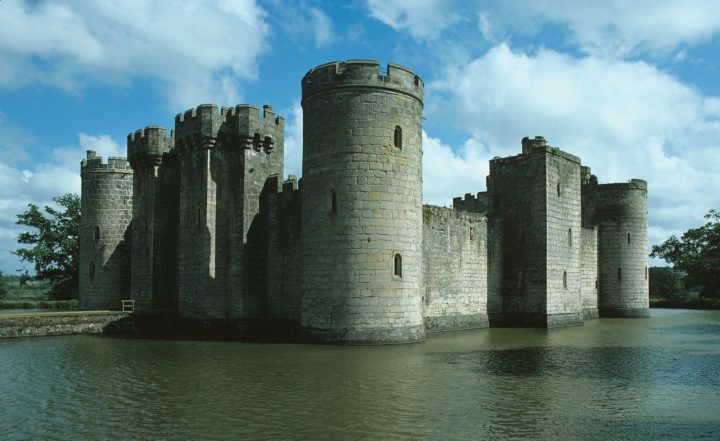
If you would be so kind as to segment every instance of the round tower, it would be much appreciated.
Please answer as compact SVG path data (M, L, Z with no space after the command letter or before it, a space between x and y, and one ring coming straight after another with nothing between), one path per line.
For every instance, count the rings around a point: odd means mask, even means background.
M129 229L132 216L132 201L133 173L127 160L123 158L109 157L107 164L92 151L87 151L87 158L81 162L81 216L79 236L80 253L79 260L79 308L84 309L102 309L117 310L121 308L120 299L129 299L130 268L129 263Z
M593 218L598 227L598 261L599 283L598 308L600 316L609 317L649 317L647 213L647 183L642 180L633 179L628 183L621 183L597 185L592 193L591 199L593 203Z
M302 80L302 105L304 113L302 200L302 288L304 293L301 315L302 334L306 340L337 343L358 344L404 343L423 340L425 336L422 314L422 151L421 144L423 83L417 75L402 66L389 64L386 72L381 73L379 62L363 60L326 63L309 71Z

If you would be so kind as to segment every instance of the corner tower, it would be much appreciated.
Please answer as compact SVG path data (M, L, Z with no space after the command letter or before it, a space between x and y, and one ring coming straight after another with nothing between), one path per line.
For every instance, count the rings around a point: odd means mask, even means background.
M599 280L598 309L600 317L649 317L649 309L647 214L647 184L645 180L634 179L626 183L596 184L596 178L591 180L584 192L588 194L585 210L598 229L598 266Z
M386 72L381 73L379 62L362 60L327 63L309 71L302 80L302 103L304 114L302 199L302 254L303 258L301 327L305 339L313 341L360 344L401 343L423 340L425 336L422 314L422 148L421 144L423 83L417 75L402 66L389 64Z
M120 300L129 298L130 269L129 264L129 237L132 212L132 198L133 172L125 158L109 157L107 163L93 151L88 150L86 159L81 162L81 217L79 237L80 252L79 261L79 308L84 309L101 309L118 310L121 306Z

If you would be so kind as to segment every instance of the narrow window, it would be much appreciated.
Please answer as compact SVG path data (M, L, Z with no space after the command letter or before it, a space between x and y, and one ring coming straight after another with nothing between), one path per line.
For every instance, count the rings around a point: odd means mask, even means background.
M561 191L560 186L560 182L558 182L556 186L556 192L558 197L560 197Z
M563 285L564 289L567 289L567 273L565 270L563 273Z
M91 262L89 268L89 278L94 278L95 276L95 266L94 262Z
M622 272L621 268L618 268L617 271L617 276L619 282L622 278Z
M524 281L524 273L522 269L521 268L518 272L518 288L522 288Z
M470 230L470 240L475 240L475 228L471 227Z
M394 146L399 149L402 149L402 130L401 128L399 125L395 126L394 135Z
M568 244L571 248L573 244L572 241L572 229L568 229Z
M595 289L597 290L599 286L598 284L598 280L596 278L595 281Z
M627 243L629 244L631 243L630 234L631 233L627 233Z
M402 258L400 254L396 253L394 256L394 275L400 277L402 277Z
M273 143L272 137L268 136L265 136L263 142L263 147L266 152L270 152L272 150L274 142Z
M646 267L644 268L644 272L645 280L649 279L648 278L648 268Z
M256 151L259 151L262 147L261 136L259 133L255 133L253 137L253 146Z
M95 226L94 233L94 238L96 241L100 239L100 230L99 226Z
M331 189L329 193L329 210L332 214L336 214L337 212L337 198L336 193L334 189Z

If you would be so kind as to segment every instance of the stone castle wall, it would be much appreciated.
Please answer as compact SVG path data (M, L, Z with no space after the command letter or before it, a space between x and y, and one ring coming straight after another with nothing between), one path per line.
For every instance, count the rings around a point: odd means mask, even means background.
M302 283L301 277L302 273L301 230L302 226L301 209L302 200L297 178L291 175L288 180L281 183L275 176L276 192L269 195L268 200L268 247L267 270L267 303L268 319L272 321L279 321L291 323L298 323L301 315Z
M168 314L178 319L180 329L221 329L239 332L285 328L309 341L358 344L397 343L423 340L426 332L489 326L528 326L551 327L581 324L584 319L600 316L647 316L647 187L644 181L600 185L580 159L546 143L543 137L523 138L521 155L491 159L486 191L453 199L453 208L422 206L422 80L408 69L391 63L383 72L375 61L358 60L325 64L309 71L302 81L304 121L302 181L292 176L283 182L284 121L267 106L239 105L229 109L205 104L177 116L173 133L154 125L128 135L128 161L112 157L106 165L90 151L82 164L81 307L118 309L120 298L133 297L138 315Z
M583 227L581 230L580 272L581 270L580 285L580 293L584 319L597 318L599 313L598 312L598 237L596 227L587 228Z
M487 218L481 214L457 211L453 209L425 205L423 209L423 233L424 315L425 325L428 331L434 331L484 327L488 327L487 303Z
M125 158L110 157L106 163L92 151L87 151L87 158L81 162L82 187L81 192L81 216L79 236L80 257L79 270L80 309L105 309L116 310L120 308L120 300L129 298L130 270L130 259L129 248L132 213L132 204L133 172Z

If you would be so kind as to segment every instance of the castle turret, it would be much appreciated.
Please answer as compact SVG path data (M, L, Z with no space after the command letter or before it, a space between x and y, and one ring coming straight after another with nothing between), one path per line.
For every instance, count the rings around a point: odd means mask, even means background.
M301 316L302 333L307 340L361 344L413 342L426 338L422 316L422 148L421 144L423 83L417 75L401 66L390 63L384 75L376 61L354 60L324 64L309 71L302 80L302 104L304 112L302 211L303 298Z
M647 228L647 183L642 180L634 179L627 183L602 184L598 185L593 183L583 192L587 194L587 202L584 208L587 212L588 222L593 222L598 227L598 256L599 290L598 307L600 316L611 317L649 317L648 273L647 262L648 253Z
M118 310L121 306L120 300L129 298L130 269L129 264L129 231L132 213L132 197L133 173L125 158L109 157L107 163L103 163L102 157L98 157L94 151L87 151L87 158L81 162L81 178L82 182L81 197L81 216L79 239L80 249L79 274L79 305L81 309L101 309Z
M489 256L490 264L488 310L491 323L503 326L527 326L552 327L582 324L583 314L580 292L581 269L580 264L581 236L581 177L580 158L548 145L543 137L522 139L522 154L511 157L491 159L488 179L490 246Z
M175 157L171 154L173 147L173 138L168 136L165 128L157 126L149 126L128 135L127 142L128 158L134 172L131 283L131 298L135 300L135 313L154 313L173 306L177 287L177 220L178 194L177 171L175 167Z
M275 115L270 106L265 106L261 114L256 106L244 105L218 110L216 105L202 105L176 116L176 143L179 159L180 180L179 225L179 315L186 319L256 319L264 317L266 301L265 297L266 245L267 225L261 218L261 194L270 175L283 175L284 119Z

